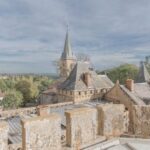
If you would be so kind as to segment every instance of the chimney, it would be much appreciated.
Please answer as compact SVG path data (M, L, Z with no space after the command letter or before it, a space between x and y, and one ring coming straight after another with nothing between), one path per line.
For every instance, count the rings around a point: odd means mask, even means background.
M126 87L129 91L133 92L134 90L134 80L130 79L127 79L126 82Z
M49 110L47 105L41 105L37 106L37 115L40 116L44 117L49 115Z
M91 74L89 72L85 72L87 73L84 73L84 79L83 79L85 83L89 88L92 82Z

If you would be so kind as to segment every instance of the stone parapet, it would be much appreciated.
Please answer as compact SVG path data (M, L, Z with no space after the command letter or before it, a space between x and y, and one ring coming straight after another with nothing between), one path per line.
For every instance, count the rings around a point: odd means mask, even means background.
M73 147L77 149L79 149L83 145L90 142L91 141L96 139L97 131L97 113L96 109L92 108L88 108L84 107L85 108L78 108L65 112L66 116L66 142L68 146Z
M101 105L97 106L98 112L98 132L99 134L107 137L111 137L111 136L115 137L119 136L125 132L129 131L128 130L128 122L129 120L128 115L128 111L125 111L125 109L124 105L120 104L103 104L105 105Z
M36 117L30 119L26 119L21 121L22 125L22 146L23 150L44 150L49 150L47 149L54 150L61 150L61 119L59 115L55 114L51 114L51 115L43 117L42 116Z
M133 110L133 116L134 132L135 134L145 138L149 138L150 136L150 105L146 105L142 106L134 105Z
M0 121L0 150L8 150L8 132L9 128L7 122L2 121L1 123Z
M26 108L22 108L11 110L7 110L1 111L0 109L0 117L3 117L8 118L13 116L22 115L27 115L32 113L36 113L37 111L37 107L30 107ZM62 103L53 104L45 105L40 105L40 107L55 108L64 106L71 105L74 103L72 102L66 102Z

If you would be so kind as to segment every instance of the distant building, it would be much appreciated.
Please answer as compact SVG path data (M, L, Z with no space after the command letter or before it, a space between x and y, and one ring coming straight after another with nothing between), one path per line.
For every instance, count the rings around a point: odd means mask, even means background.
M105 75L98 75L94 70L90 68L88 63L82 62L77 62L77 63L67 79L63 82L62 82L58 88L58 99L61 101L72 101L76 103L85 101L89 100L98 99L102 98L105 93L111 88L112 88L113 84L111 80Z
M39 101L40 104L44 104L61 102L72 101L76 103L86 101L97 99L101 99L106 92L114 85L111 80L106 76L108 75L98 75L90 65L89 60L86 59L78 61L78 63L73 53L71 47L68 30L66 36L65 42L64 49L59 62L59 67L60 77L56 82L55 84L52 84L50 88L42 93L40 96Z

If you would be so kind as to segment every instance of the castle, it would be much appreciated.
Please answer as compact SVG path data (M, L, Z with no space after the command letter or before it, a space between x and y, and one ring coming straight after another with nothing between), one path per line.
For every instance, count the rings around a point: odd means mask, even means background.
M127 79L125 85L120 85L119 80L115 84L105 75L99 75L90 67L89 63L82 61L77 61L71 50L71 46L68 32L67 31L64 49L59 62L60 70L60 78L56 82L52 84L50 88L41 95L39 106L6 111L0 111L0 150L119 150L146 150L150 149L150 76L147 67L148 60L141 63L139 74L137 80Z

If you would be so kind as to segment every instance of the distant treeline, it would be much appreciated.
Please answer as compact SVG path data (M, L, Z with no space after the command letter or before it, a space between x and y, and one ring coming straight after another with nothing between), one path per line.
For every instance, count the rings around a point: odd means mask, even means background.
M54 79L54 78L48 75L48 76L41 75L39 76L35 75L31 75L27 74L29 75L4 76L1 76L0 81L0 88L1 92L5 94L4 98L0 103L1 106L6 109L7 108L17 108L21 106L25 106L28 103L36 103L36 101L38 97L41 92L47 89Z
M118 80L119 80L121 84L124 84L126 80L126 79L130 78L136 80L139 70L139 67L135 66L137 65L129 64L125 64L121 65L117 67L110 69L102 71L97 71L98 74L107 74L110 79L115 83L117 79ZM150 72L150 65L146 65L149 72Z

